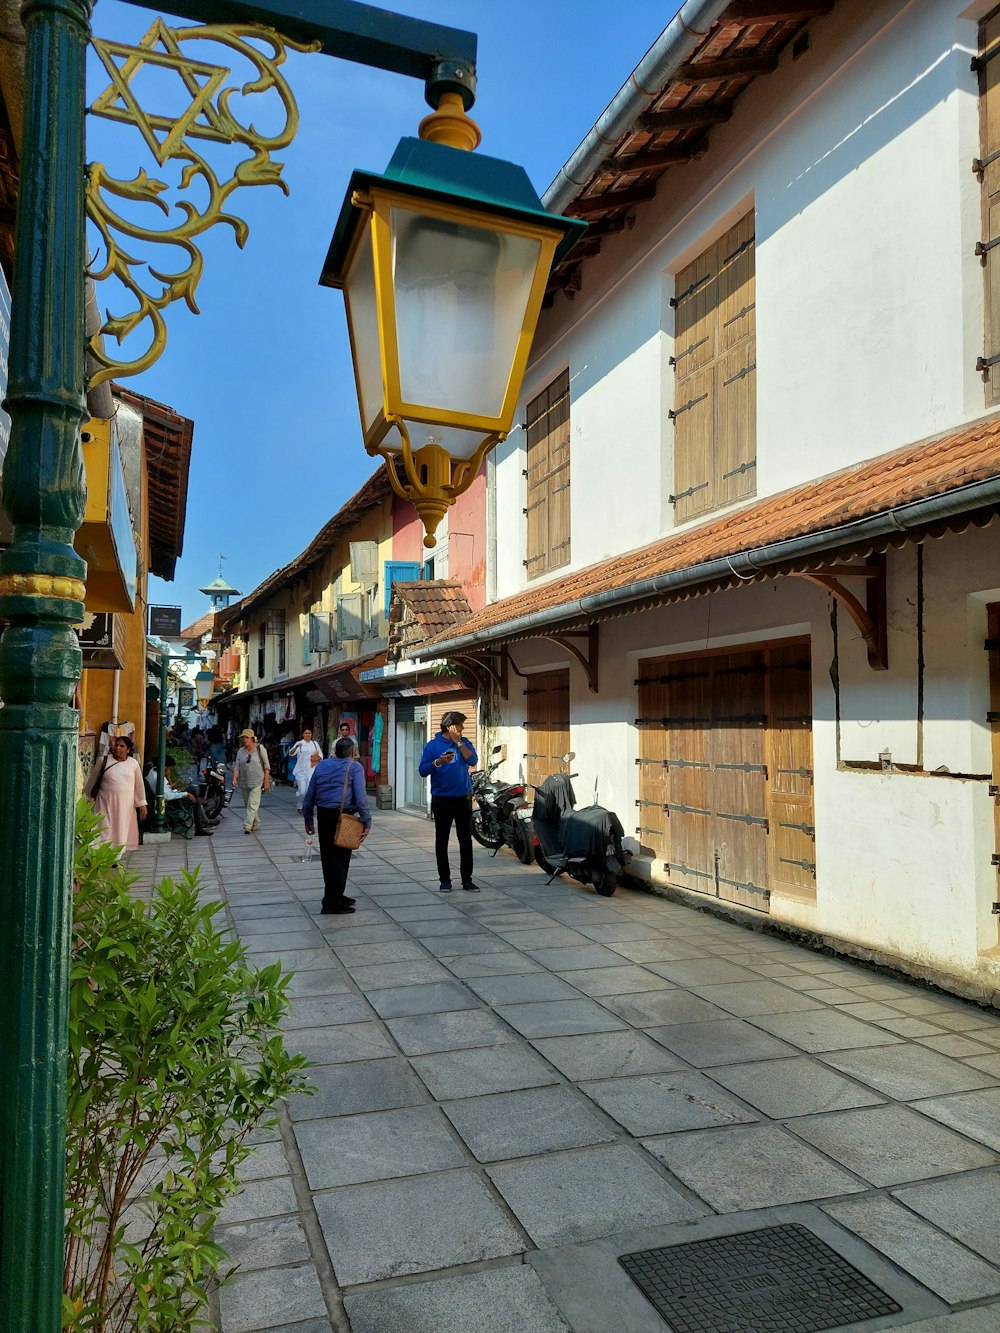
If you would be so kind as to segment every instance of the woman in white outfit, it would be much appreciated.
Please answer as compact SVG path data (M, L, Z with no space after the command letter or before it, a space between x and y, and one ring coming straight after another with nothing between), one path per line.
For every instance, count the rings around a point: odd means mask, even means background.
M314 766L322 757L322 752L318 743L312 739L311 729L304 728L301 739L291 746L289 753L295 760L293 775L297 792L297 809L301 811Z

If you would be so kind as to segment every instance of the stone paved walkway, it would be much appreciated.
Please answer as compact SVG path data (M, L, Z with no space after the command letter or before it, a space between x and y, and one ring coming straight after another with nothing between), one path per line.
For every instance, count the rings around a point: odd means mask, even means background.
M319 918L319 862L303 863L302 826L287 788L265 799L260 836L246 838L234 810L213 838L140 849L131 862L145 884L200 861L204 885L226 899L232 924L260 964L280 958L295 974L287 1038L314 1061L315 1096L295 1099L248 1163L243 1192L227 1207L217 1236L243 1267L218 1300L221 1333L556 1333L660 1333L668 1327L616 1261L628 1252L789 1223L805 1224L889 1295L899 1312L837 1328L909 1327L924 1333L996 1333L1000 1320L1000 1015L634 890L603 899L573 882L553 882L509 856L476 852L481 895L437 893L430 823L399 813L377 813L372 836L351 864L356 915ZM736 1286L698 1328L740 1333L748 1327Z

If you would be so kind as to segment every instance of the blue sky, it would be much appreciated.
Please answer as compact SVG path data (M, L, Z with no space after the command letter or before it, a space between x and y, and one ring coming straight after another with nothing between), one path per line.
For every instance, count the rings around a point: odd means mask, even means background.
M167 311L169 339L165 354L154 368L125 382L132 388L173 407L196 422L183 551L173 583L150 579L150 602L182 605L185 625L209 608L198 588L216 576L220 553L225 554L224 575L245 594L293 557L375 468L362 446L342 301L339 293L318 287L318 277L352 168L384 169L399 138L414 134L427 109L421 82L322 56L291 53L285 67L302 119L295 141L279 155L290 198L273 187L238 190L227 206L251 226L246 248L238 250L229 226L216 226L202 244L206 268L198 289L199 317L178 302ZM484 133L480 151L522 163L541 194L676 10L675 3L637 0L616 7L597 0L397 0L394 10L479 33L478 98L472 113ZM132 126L89 116L87 156L123 179L159 168ZM96 37L138 43L156 15L115 0L100 0L92 23ZM222 180L245 150L206 151ZM98 305L124 311L128 304L110 281L98 289ZM178 251L152 245L142 254L155 267L172 268ZM92 56L90 101L104 89L108 78Z

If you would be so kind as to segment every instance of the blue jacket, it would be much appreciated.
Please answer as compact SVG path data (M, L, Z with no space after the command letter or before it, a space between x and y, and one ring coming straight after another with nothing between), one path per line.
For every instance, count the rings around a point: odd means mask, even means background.
M355 760L332 757L321 761L314 768L303 805L304 822L310 829L314 824L313 813L315 807L339 810L344 786L345 774L350 767L343 810L359 815L366 828L371 826L371 817L366 796L364 771L360 763Z
M431 777L431 796L462 797L469 795L472 791L470 770L478 764L478 756L470 741L464 739L464 743L471 752L470 759L464 759L456 744L442 731L425 745L419 765L420 776ZM438 767L434 767L434 761L449 750L456 754L456 759Z

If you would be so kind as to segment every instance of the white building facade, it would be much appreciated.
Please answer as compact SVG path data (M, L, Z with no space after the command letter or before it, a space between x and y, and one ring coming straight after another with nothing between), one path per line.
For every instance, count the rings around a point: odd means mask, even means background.
M496 677L509 769L537 782L571 748L580 804L595 799L618 812L630 837L631 873L700 902L774 921L981 998L1000 993L999 784L1000 772L1000 499L1000 344L989 274L1000 191L1000 114L993 6L949 0L838 0L808 20L761 16L768 7L688 4L598 126L550 188L546 205L594 219L594 236L559 275L536 339L518 428L498 450L491 472L494 601L432 651L476 654Z

